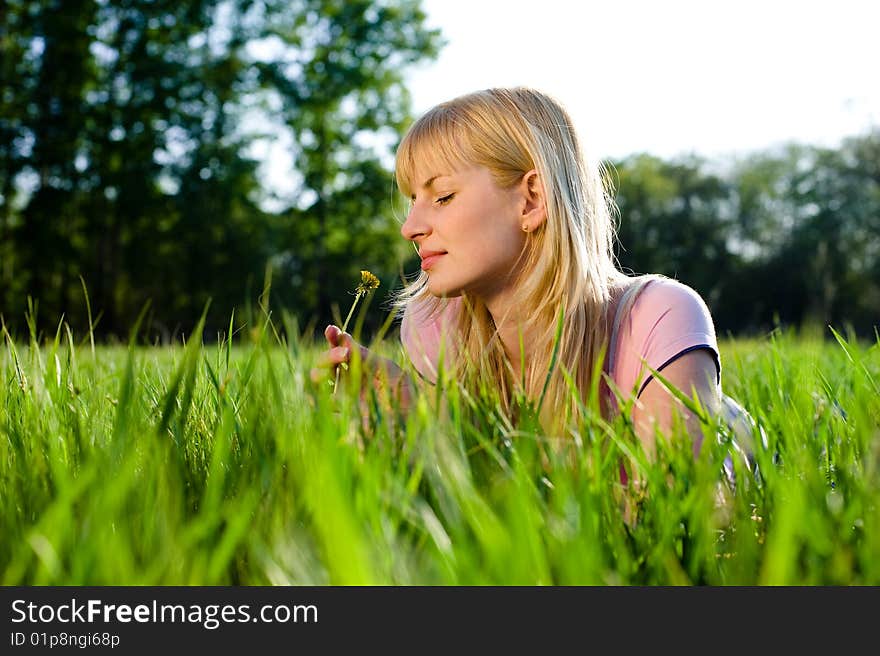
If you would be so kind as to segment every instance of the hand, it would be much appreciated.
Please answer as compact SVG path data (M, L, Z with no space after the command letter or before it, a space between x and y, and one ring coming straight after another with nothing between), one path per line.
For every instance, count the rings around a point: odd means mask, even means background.
M330 348L319 356L316 368L312 369L310 373L313 382L319 382L327 377L328 373L335 374L340 366L347 365L350 361L354 350L358 349L362 361L366 359L369 354L368 349L356 343L350 334L344 332L336 326L331 324L325 329L324 334Z
M311 369L311 380L318 382L339 371L339 368L350 363L353 353L357 351L364 366L362 371L364 376L368 375L374 388L384 396L390 394L396 398L398 407L405 411L409 408L412 395L412 382L400 367L391 360L377 356L353 340L352 336L333 325L328 325L324 332L330 348L319 356L316 368ZM363 388L360 395L364 396Z

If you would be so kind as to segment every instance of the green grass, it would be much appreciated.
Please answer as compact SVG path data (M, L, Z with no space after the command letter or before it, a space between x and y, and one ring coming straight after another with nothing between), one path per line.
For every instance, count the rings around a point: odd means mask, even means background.
M428 387L405 417L382 397L342 386L334 397L331 385L311 383L308 373L322 347L299 339L286 344L269 330L257 332L247 344L202 346L197 335L184 346L157 348L90 347L64 332L46 343L5 341L0 363L0 582L6 585L525 584L759 584L880 584L880 345L808 340L781 333L762 340L721 342L725 392L743 404L767 433L768 447L755 453L761 475L757 480L737 461L737 483L732 491L721 481L721 463L729 450L729 434L716 423L705 427L714 437L695 461L683 439L661 444L656 461L647 461L624 416L610 425L592 415L556 450L528 416L516 426L500 415L490 396L472 398L450 382L443 395ZM648 482L641 492L620 485L620 462ZM387 341L378 348L402 361L397 346Z

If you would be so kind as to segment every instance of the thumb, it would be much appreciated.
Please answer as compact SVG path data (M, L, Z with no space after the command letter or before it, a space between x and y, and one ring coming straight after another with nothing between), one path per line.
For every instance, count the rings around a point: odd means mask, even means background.
M329 344L334 347L339 345L339 338L343 333L336 325L330 324L325 328L324 335Z

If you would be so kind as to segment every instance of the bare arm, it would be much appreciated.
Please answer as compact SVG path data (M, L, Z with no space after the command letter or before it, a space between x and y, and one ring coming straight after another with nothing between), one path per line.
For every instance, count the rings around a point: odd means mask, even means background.
M646 385L634 407L632 415L636 431L647 453L653 455L655 451L655 427L669 435L674 422L673 418L675 413L680 414L693 441L693 450L695 457L699 452L702 440L699 418L691 412L656 379L652 379ZM661 372L662 376L688 396L693 396L694 390L702 405L712 414L720 407L720 395L715 381L717 373L715 361L706 349L698 349L682 355L664 368Z

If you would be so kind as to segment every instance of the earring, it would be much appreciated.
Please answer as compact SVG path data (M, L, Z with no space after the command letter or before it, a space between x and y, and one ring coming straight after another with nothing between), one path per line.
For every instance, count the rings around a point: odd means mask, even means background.
M525 233L529 233L530 231L528 224L524 224L526 223L522 224L522 229Z

